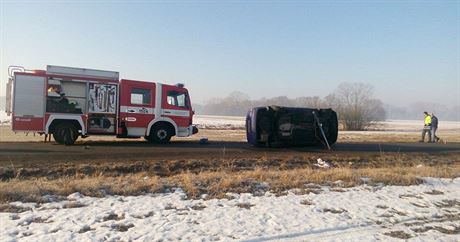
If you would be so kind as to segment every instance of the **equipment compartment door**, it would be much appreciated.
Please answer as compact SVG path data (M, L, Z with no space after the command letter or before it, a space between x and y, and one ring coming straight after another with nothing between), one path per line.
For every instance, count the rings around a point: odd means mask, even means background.
M88 88L88 132L96 134L114 134L116 131L116 114L118 102L117 99L118 95L117 90L117 85L113 84L95 83L89 83Z
M13 130L20 131L20 130L27 131L43 131L43 121L45 110L45 77L40 76L16 74L14 81L13 108Z

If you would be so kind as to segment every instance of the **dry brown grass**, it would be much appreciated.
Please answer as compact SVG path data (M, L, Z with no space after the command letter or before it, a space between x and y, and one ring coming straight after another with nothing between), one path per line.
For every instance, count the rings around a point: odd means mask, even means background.
M426 166L449 167L456 164L460 164L460 156L455 153L426 154L422 153L366 153L362 154L310 153L305 152L294 154L273 154L244 158L222 158L192 159L140 161L93 161L63 162L50 163L40 162L18 163L14 165L8 162L3 162L4 166L0 166L0 180L4 181L15 178L24 179L31 179L39 177L46 177L50 180L65 177L91 177L95 176L114 177L132 174L143 173L153 176L167 177L175 175L192 176L199 173L212 171L233 173L245 171L253 171L257 169L282 170L291 170L315 167L318 158L330 162L334 168L349 168L353 169L364 168L406 167L419 166Z
M44 195L51 195L66 196L75 192L79 192L86 195L100 197L108 194L131 195L138 195L147 192L157 192L161 189L156 185L160 184L158 177L149 177L144 174L128 175L115 177L99 176L72 176L62 177L57 179L37 178L23 180L21 179L14 179L4 182L0 182L0 201L14 201L18 200L22 201L45 202L47 200L41 197Z
M305 168L286 170L256 167L252 170L233 172L227 170L215 171L205 171L197 173L185 172L165 177L161 177L144 172L114 176L95 175L89 176L68 176L55 179L40 178L26 179L15 178L0 183L0 202L19 201L47 202L41 196L50 195L66 196L77 191L88 196L121 195L135 195L168 191L172 187L181 187L191 199L207 193L209 198L224 197L227 192L263 194L267 191L278 193L294 188L310 189L304 185L310 183L335 186L335 181L342 180L341 186L346 187L363 184L362 177L367 177L366 183L370 185L380 183L394 185L409 185L421 183L420 177L433 177L452 178L460 176L460 163L455 165L431 166L416 167L412 166L372 168L358 168L342 167L327 169Z

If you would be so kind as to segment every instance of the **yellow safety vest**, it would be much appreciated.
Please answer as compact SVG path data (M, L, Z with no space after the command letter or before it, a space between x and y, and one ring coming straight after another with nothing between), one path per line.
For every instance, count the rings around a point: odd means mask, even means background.
M430 115L426 115L424 121L425 126L431 125L431 116Z

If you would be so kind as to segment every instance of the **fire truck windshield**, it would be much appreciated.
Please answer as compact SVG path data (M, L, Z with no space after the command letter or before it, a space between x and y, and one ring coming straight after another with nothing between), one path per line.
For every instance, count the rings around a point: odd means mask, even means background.
M173 90L172 91L168 91L167 96L167 101L169 105L171 105L179 107L188 108L189 106L188 102L187 93L185 92L180 92Z

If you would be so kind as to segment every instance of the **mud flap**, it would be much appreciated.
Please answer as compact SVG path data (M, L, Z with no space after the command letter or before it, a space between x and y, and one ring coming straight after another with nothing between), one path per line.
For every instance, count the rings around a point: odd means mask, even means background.
M199 132L199 130L197 126L192 126L192 134L195 134Z

